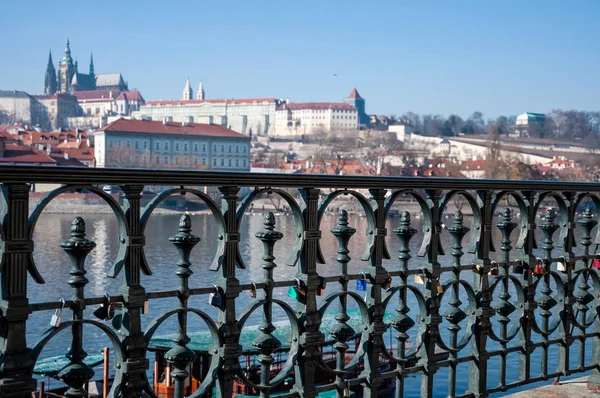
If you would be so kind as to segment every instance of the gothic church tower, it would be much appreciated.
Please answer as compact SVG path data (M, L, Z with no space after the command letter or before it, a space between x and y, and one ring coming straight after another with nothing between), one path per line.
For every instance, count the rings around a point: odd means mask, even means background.
M205 92L204 90L202 80L199 85L199 87L197 93L197 99L200 100L205 100Z
M192 91L189 78L188 78L184 87L183 92L182 100L189 100L193 99L193 91Z
M71 91L71 84L73 77L77 72L77 68L73 61L71 56L71 52L69 43L69 39L67 38L65 50L65 54L59 64L58 88L59 92L64 93Z
M52 56L50 50L47 68L45 76L45 85L44 91L46 95L54 95L57 90L57 80L56 71L53 64Z

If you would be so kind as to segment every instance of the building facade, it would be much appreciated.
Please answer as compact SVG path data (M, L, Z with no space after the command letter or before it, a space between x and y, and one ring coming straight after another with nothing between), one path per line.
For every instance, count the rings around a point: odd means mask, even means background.
M291 103L287 102L280 105L275 112L275 121L271 135L274 137L300 138L313 135L322 134L348 135L357 132L359 125L359 119L358 110L353 106L347 103L333 103L325 102L303 103Z
M546 117L545 114L526 112L525 113L518 115L511 136L516 137L524 137L535 136L536 131L540 131L544 126Z
M40 109L37 105L35 99L30 95L24 91L10 90L0 90L0 124L8 124L21 123L29 125L35 124L39 116Z
M150 101L141 106L140 110L132 113L132 117L139 120L144 120L193 123L219 124L246 136L263 135L268 135L271 131L276 109L281 102L273 98L257 98L255 99L210 99L155 101ZM199 91L204 97L204 91L201 85Z
M36 105L38 109L36 112L40 118L35 124L42 126L46 125L53 129L67 126L67 122L68 118L77 116L80 112L76 96L68 94L55 94L53 95L34 95L33 97L36 101ZM44 118L47 123L40 123L41 118Z
M364 98L360 96L356 88L353 88L350 94L346 99L346 102L357 109L358 116L359 126L365 126L370 123L370 119L366 112L366 102Z
M180 169L210 169L232 171L250 171L250 138L220 125L179 122L167 122L143 120L120 119L93 133L96 167L142 167Z
M120 73L104 74L95 74L93 58L92 53L90 56L89 73L85 74L79 72L77 61L73 61L71 54L69 39L67 37L64 56L59 62L57 70L54 66L50 52L45 76L45 82L44 93L49 96L59 93L68 93L78 91L101 90L113 90L128 91L127 84Z

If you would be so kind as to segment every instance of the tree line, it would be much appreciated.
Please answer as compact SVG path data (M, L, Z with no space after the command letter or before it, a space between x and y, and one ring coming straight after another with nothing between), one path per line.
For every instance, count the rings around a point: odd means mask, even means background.
M506 116L502 115L495 119L485 119L482 112L475 111L466 120L455 114L446 117L438 114L426 114L422 115L412 112L408 112L402 115L401 119L408 121L414 128L417 133L428 136L486 135L490 124L494 123L500 135L512 133L517 117L516 115ZM580 140L590 146L600 147L600 111L584 111L555 109L546 114L545 121L531 126L528 131L530 137L558 140Z

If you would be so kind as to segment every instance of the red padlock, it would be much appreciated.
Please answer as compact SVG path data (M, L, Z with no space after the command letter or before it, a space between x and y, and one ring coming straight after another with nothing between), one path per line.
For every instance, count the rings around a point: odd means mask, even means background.
M539 276L544 275L545 271L544 267L540 264L539 263L535 265L533 273L535 274L533 275Z
M592 266L597 269L600 269L600 259L594 259L592 263Z

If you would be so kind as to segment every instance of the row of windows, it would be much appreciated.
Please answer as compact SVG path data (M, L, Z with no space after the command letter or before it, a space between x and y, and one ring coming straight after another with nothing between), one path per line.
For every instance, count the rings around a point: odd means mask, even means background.
M179 157L175 157L174 165L186 165L190 167L191 163L189 158L185 159L180 159ZM242 167L247 167L247 160L245 159L239 160L241 159L235 159L235 167L240 167L240 163ZM193 162L195 166L200 166L198 165L206 166L206 158L199 159L195 158ZM225 167L225 159L221 158L220 161L213 157L213 166L215 167L220 164L221 167ZM170 165L170 158L164 155L162 163L164 165ZM161 163L160 156L155 156L155 164L160 165ZM227 167L233 167L234 162L229 158L227 162Z
M180 151L183 146L183 151L188 151L188 143L184 143L182 147L180 143L175 143L175 151ZM242 146L236 145L235 148L235 153L247 153L247 146ZM194 142L193 149L195 152L199 152L199 144ZM227 153L233 153L233 146L228 144L227 149ZM135 140L134 145L135 149L140 149L140 142ZM165 150L169 150L169 143L164 141L163 148ZM109 140L109 148L113 148L115 144L114 140ZM143 140L143 148L144 150L148 149L148 142ZM159 142L155 142L155 150L160 150L161 146ZM131 140L125 141L125 145L129 148L131 147ZM207 148L207 144L202 144L202 152L206 152ZM216 143L213 147L213 151L218 153L218 147L219 147ZM220 145L221 153L225 153L225 145ZM122 144L122 140L117 140L116 142L117 146Z

